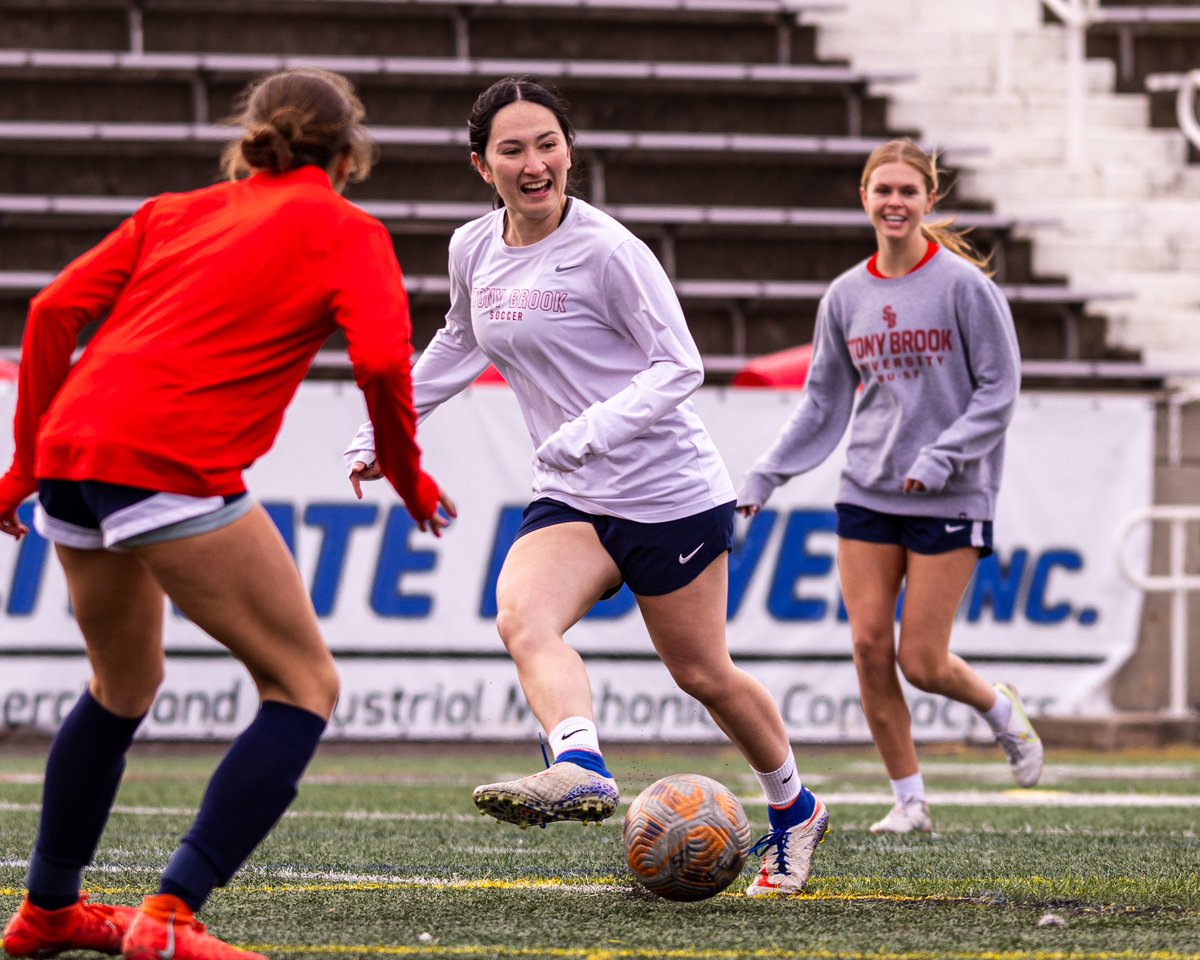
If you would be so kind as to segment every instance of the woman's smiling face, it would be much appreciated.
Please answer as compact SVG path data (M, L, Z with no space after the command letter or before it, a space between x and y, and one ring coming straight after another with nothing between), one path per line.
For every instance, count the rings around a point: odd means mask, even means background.
M557 225L565 200L568 174L572 166L570 145L553 112L540 104L519 100L500 109L494 116L484 156L472 153L472 162L482 178L496 189L518 234L536 233L547 234Z
M925 214L931 210L935 198L929 194L924 176L909 164L901 161L883 163L872 172L865 187L860 190L863 205L870 218L880 244L885 241L902 242L919 233Z

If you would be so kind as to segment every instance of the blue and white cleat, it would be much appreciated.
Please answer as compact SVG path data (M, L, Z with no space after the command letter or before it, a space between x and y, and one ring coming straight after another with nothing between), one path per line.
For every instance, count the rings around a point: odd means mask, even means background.
M473 790L473 800L482 813L501 821L516 824L523 829L531 825L542 826L552 822L577 821L598 823L612 815L619 803L619 790L614 779L602 776L572 762L557 762L536 773L514 780L482 785Z
M1007 756L1011 771L1017 784L1022 787L1031 787L1036 785L1040 779L1043 768L1043 745L1024 709L1016 689L1005 683L995 683L998 695L1007 697L1011 703L1011 713L1006 729L996 735L996 740Z
M808 820L787 830L775 830L758 840L751 849L750 854L763 854L762 868L745 891L747 896L782 895L798 894L803 891L809 878L816 849L823 840L828 828L828 812L823 802L818 797L815 809Z

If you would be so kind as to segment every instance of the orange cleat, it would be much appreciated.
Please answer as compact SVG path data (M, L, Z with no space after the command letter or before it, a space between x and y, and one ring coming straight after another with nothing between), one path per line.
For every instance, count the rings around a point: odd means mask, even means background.
M11 918L3 931L3 949L9 956L47 958L68 950L91 950L111 954L120 954L125 933L137 912L136 908L86 902L88 895L84 892L76 904L55 910L49 910L38 907L25 898L17 912Z
M236 948L208 934L184 901L172 894L157 894L146 898L130 924L124 940L123 953L125 960L268 960L263 955Z

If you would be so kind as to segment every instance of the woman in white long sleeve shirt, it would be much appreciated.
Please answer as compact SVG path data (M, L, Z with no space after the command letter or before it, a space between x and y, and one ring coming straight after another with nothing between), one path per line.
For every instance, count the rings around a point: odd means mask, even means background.
M770 803L771 831L756 848L764 861L748 895L802 891L828 820L824 805L801 785L780 712L763 685L733 664L725 642L729 552L732 544L734 490L723 462L688 398L703 380L702 362L671 284L652 252L617 221L567 192L575 137L560 96L534 77L498 80L477 99L470 123L473 168L498 194L497 210L456 230L450 246L451 303L447 321L413 369L414 400L421 417L465 388L492 362L514 391L535 447L533 497L497 581L498 630L516 666L528 702L547 734L556 761L540 773L475 789L474 801L487 814L521 825L606 818L615 810L620 794L601 754L586 667L562 636L600 599L629 584L656 650L679 687L701 702L755 770ZM352 484L374 477L372 431L365 423L346 454Z

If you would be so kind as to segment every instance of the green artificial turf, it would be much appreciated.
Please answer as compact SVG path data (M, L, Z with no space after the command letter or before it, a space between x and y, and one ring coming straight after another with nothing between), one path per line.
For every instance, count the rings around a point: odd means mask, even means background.
M967 747L923 748L922 757L936 824L934 836L873 837L866 827L886 811L887 781L873 753L863 750L797 752L802 774L815 790L830 799L831 828L804 896L750 899L741 894L755 864L724 894L701 903L679 904L655 898L637 886L623 861L619 813L600 828L567 823L523 831L477 815L469 797L475 783L537 769L536 747L380 744L370 748L327 745L316 758L292 811L228 887L215 893L202 917L217 936L278 958L413 957L731 960L820 958L824 960L1101 960L1200 960L1200 752L1052 755L1041 788L1015 792L998 753ZM221 748L139 745L135 750L107 834L85 883L96 898L132 904L154 889L158 871L185 830ZM610 746L607 756L627 801L656 778L672 772L700 772L724 781L743 799L756 836L766 828L765 808L745 764L726 747ZM0 755L0 911L16 909L36 825L41 761L36 748Z

